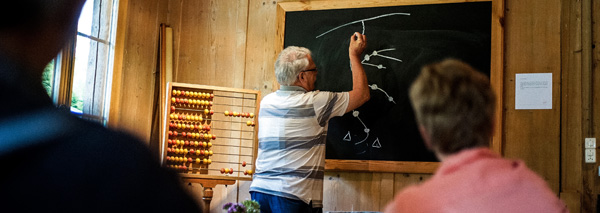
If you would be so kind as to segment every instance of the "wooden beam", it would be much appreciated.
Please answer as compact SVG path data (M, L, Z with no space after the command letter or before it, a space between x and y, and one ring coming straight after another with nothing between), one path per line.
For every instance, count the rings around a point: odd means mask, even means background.
M439 162L418 162L396 161L386 161L364 160L341 160L325 159L325 170L329 172L334 171L341 171L364 172L380 172L403 173L428 173L430 174L434 172L440 164Z
M582 138L593 137L593 98L592 87L593 83L592 68L592 0L582 0L581 5L581 82L582 122ZM582 212L592 212L596 211L597 206L597 193L595 193L596 177L598 176L597 163L584 163L582 169L582 208Z
M582 23L580 18L582 14L582 6L581 1L576 1L562 0L561 13L561 103L561 167L561 183L560 196L565 202L571 212L581 212L583 201L582 199L583 187L582 179L583 153L582 102L582 42Z
M108 119L108 127L112 128L116 128L120 126L119 117L121 104L122 92L122 85L124 56L127 31L128 30L127 25L128 18L127 14L128 8L128 4L129 0L120 0L119 3L118 13L117 30L116 34L115 43L113 69L110 104L110 107Z
M393 1L387 0L373 0L367 1L345 0L340 0L338 1L302 1L286 2L280 3L281 7L284 11L294 11L317 10L342 9L349 8L357 8L380 7L400 6L411 5L434 4L454 3L467 2L488 2L492 0L397 0Z

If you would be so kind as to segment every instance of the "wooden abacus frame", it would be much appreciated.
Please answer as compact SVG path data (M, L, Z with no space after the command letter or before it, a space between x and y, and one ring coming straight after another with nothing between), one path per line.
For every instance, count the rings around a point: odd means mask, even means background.
M195 121L171 119L172 107L181 105L180 103L174 104L171 100L181 96L174 96L171 91L176 90L195 91L213 94L217 92L239 94L243 95L241 97L225 96L221 96L227 98L242 98L242 105L228 105L235 107L243 107L254 108L254 115L258 114L260 102L260 91L222 87L191 84L182 83L168 82L166 90L166 95L165 106L161 130L162 134L161 141L161 163L165 166L169 163L166 156L170 156L166 149L170 148L168 142L171 122L178 123L199 123L199 126L208 126L212 128L215 122L244 123L239 121L232 121L216 120L212 118L213 114L201 116L203 120ZM183 178L190 179L195 179L199 178L204 179L227 180L237 180L252 181L252 175L245 177L240 175L241 169L236 171L235 175L209 174L209 171L214 169L209 169L211 164L204 163L186 162L174 162L185 166L186 164L191 166L189 168L177 170ZM246 130L243 132L251 132L252 136L251 148L246 146L243 148L250 148L252 153L251 156L243 155L251 158L251 164L249 163L252 173L255 169L255 164L257 153L258 141L257 132L257 116L252 116L248 122L254 122L246 126L252 126L252 131ZM183 108L182 111L198 111L200 115L204 110L211 110L211 113L218 114L212 110L213 102L213 98L208 97L190 97L196 101L205 99L207 101L201 106L195 106L200 104L184 104L188 107ZM239 139L240 141L238 156L238 162L234 164L242 164L241 141L250 139L242 137L242 124L240 124L240 129L227 129L227 131L240 131L240 138L226 138L229 139ZM196 137L200 135L199 139L207 140L210 142L211 138L216 141L217 139L210 137L206 138L210 130L205 130L204 135L198 133L202 130L194 129L190 130ZM244 99L248 99L255 102L252 106L244 106ZM192 153L176 154L177 155L183 155L183 159ZM214 103L214 105L223 105L227 106L226 104ZM246 98L247 95L254 96L254 98ZM211 158L204 154L206 160ZM235 162L220 162L230 164ZM178 146L184 145L174 145L173 147ZM224 154L227 155L236 155L234 154ZM210 99L210 105L207 103ZM204 123L209 125L202 125ZM194 166L199 168L192 168ZM219 96L215 95L214 98Z

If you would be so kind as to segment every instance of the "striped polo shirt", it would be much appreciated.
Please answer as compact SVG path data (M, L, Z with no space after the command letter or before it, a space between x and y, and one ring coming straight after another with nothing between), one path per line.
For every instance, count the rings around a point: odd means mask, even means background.
M322 207L323 185L325 157L325 150L328 122L330 118L343 115L348 105L349 93L345 92L338 93L314 91L308 92L301 87L295 86L281 86L281 89L264 97L261 102L259 114L258 153L254 177L249 190L292 199L301 200L308 204L312 201L313 207L317 208Z

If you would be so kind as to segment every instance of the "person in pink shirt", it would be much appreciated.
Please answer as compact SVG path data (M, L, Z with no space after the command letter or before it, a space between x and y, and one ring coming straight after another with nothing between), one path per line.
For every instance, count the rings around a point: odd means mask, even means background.
M558 212L568 212L566 206L547 185L547 183L521 161L505 159L488 148L493 129L495 98L487 77L463 62L453 59L447 59L441 62L425 66L410 88L410 99L415 112L420 132L427 147L433 151L442 163L433 176L423 184L408 187L396 195L393 201L386 206L385 212L459 212L463 213L474 212L541 212L545 213Z

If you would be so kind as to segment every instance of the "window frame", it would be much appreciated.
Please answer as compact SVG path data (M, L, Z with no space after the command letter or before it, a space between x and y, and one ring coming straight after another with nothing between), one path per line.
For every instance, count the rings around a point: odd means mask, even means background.
M106 126L109 120L111 101L111 94L113 86L113 69L115 69L115 47L117 32L117 28L120 24L118 18L121 13L120 7L123 2L127 3L127 0L112 0L111 5L97 5L96 1L101 1L100 4L104 1L100 0L88 0L96 7L108 7L111 11L108 23L99 23L99 25L108 26L108 41L100 38L77 31L74 34L67 44L54 60L55 62L54 77L51 98L54 104L59 108L71 111L71 105L73 96L75 68L75 59L78 36L84 37L102 44L107 45L105 53L101 53L96 52L96 57L102 54L106 57L105 68L101 71L104 72L103 91L102 103L97 106L101 112L100 115L94 115L89 113L83 112L77 115L82 118L89 120L93 120ZM101 21L104 19L94 19L91 21ZM89 75L90 69L84 68ZM98 12L97 8L94 8L94 13ZM91 87L96 87L95 82Z

